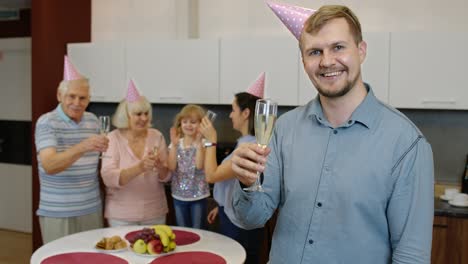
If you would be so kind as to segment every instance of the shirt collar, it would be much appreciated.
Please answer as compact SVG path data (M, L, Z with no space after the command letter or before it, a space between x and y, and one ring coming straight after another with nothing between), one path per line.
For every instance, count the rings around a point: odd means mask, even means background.
M62 105L60 104L58 104L57 108L56 106L56 110L57 112L59 117L64 121L68 123L71 123L76 124L76 122L72 120L69 116L66 115L62 108Z
M379 101L375 96L370 86L366 83L364 83L365 87L367 90L367 95L361 103L355 110L348 121L341 126L350 126L356 122L360 123L369 129L375 121L377 117L376 113L378 110ZM326 123L328 122L324 116L322 107L319 99L319 95L308 104L307 116L316 118L318 122L322 123Z

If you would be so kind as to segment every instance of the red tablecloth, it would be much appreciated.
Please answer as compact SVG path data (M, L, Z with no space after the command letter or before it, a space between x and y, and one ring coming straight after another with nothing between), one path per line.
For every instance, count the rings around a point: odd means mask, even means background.
M176 245L180 246L194 243L200 240L200 236L197 234L192 232L179 230L173 230L174 234L175 232L176 237L175 242L176 240ZM133 236L137 235L142 230L138 230L127 233L125 236L125 239L130 240L131 240Z
M189 264L226 264L226 260L222 257L216 254L208 252L203 252L196 251L192 252L181 252L172 254L154 259L150 264L182 264L180 263Z
M102 253L84 252L74 252L70 253L65 253L52 256L45 259L40 264L80 264L84 263L89 264L100 264L104 263L109 264L129 264L126 260L115 256Z

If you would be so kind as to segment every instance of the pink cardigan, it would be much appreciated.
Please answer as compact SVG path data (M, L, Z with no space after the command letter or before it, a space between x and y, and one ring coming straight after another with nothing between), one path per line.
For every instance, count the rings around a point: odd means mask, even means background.
M101 175L106 186L105 217L107 218L128 221L144 221L164 216L168 211L168 209L163 182L170 180L170 173L168 173L164 180L159 180L159 171L149 172L139 175L124 186L119 185L120 170L133 166L141 160L134 155L128 144L128 140L124 137L118 128L108 134L109 142L109 146L105 155L111 157L102 159ZM158 130L149 128L144 153L148 153L154 146L158 146L158 152L162 159L167 159L168 152L166 143L164 137Z

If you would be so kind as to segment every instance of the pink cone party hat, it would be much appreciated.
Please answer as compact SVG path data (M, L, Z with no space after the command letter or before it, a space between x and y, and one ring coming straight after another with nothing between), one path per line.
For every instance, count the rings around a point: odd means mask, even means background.
M63 80L65 81L69 81L73 80L82 79L84 78L75 68L66 55L65 54L64 61L64 67Z
M288 4L277 3L269 1L267 1L267 4L270 8L296 38L299 41L304 25L305 21L308 19L311 14L315 12L315 10L310 9L292 5Z
M253 84L248 88L246 92L252 95L256 96L260 98L263 98L264 96L265 76L265 72L262 72Z
M129 84L128 85L127 94L126 98L127 102L134 102L139 100L140 99L140 95L133 81L134 80L130 80Z

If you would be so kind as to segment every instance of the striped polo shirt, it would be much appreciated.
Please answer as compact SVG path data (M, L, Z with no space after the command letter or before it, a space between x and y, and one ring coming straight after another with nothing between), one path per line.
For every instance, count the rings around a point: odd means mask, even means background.
M98 175L99 152L87 152L67 169L59 173L51 175L47 174L43 168L39 155L39 151L43 149L52 147L56 149L57 153L62 152L92 135L99 133L99 122L95 115L89 112L85 112L80 122L76 123L65 114L59 104L56 109L41 116L36 123L35 137L40 183L40 203L36 215L50 217L71 217L84 215L96 212L102 209Z

